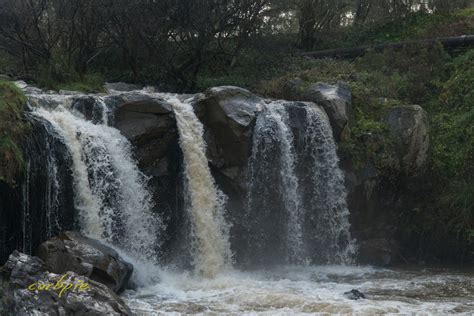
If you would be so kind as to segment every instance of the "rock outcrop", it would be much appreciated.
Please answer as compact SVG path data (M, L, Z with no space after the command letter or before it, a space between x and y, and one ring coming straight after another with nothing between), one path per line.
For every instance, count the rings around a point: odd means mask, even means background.
M63 274L57 274L49 272L44 262L40 259L15 251L11 256L1 271L0 291L3 292L0 299L0 311L6 315L78 315L131 315L130 311L123 301L111 290L107 286L71 271Z
M130 278L133 271L133 266L121 259L117 252L111 248L93 239L85 237L76 232L64 232L55 237L50 239L41 244L37 252L39 257L46 264L48 271L57 274L63 274L69 271L73 271L78 275L87 277L92 280L99 282L107 286L112 290L117 293L121 292L126 286Z
M388 145L384 146L382 155L386 158L383 166L370 159L363 162L363 167L358 169L353 167L352 157L345 157L344 163L349 194L348 198L351 212L351 223L354 234L359 241L359 262L367 264L387 265L397 262L406 260L400 252L400 238L397 234L399 230L397 219L401 213L414 207L416 199L415 187L423 182L422 176L429 152L429 124L426 112L418 105L390 107L383 119L388 131L388 135L368 135L368 142L378 138Z
M430 142L429 133L429 124L427 115L424 109L418 105L397 106L390 110L386 116L385 121L390 131L392 136L396 141L401 166L407 174L415 174L423 168L427 160Z
M344 140L348 138L352 123L352 94L348 85L342 82L338 82L337 84L333 85L318 82L309 86L301 93L301 100L313 102L323 107L328 115L333 131L334 135L337 140Z
M245 178L247 163L249 157L251 153L253 129L258 109L258 104L263 100L247 90L240 88L231 86L213 87L206 91L203 97L197 102L198 113L206 129L206 139L208 146L208 157L211 164L215 167L223 174L241 187L245 186Z
M115 104L116 109L114 115L113 125L123 133L136 147L140 165L147 174L154 176L165 176L170 174L169 166L173 158L169 154L173 152L172 147L177 145L178 139L178 134L174 117L171 107L165 100L148 96L143 94L133 93L110 97L107 101L108 104Z
M353 121L352 98L351 88L346 83L339 81L335 85L319 82L305 86L303 80L296 78L283 83L283 95L290 100L313 102L323 107L329 117L335 139L339 141L348 139L351 129Z

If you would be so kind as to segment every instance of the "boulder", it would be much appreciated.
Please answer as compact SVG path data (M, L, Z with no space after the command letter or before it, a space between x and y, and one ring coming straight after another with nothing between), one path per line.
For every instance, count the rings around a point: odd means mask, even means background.
M165 100L137 93L125 94L115 97L109 98L106 102L116 108L114 119L114 124L128 139L133 140L147 134L153 134L157 128L160 132L163 128L167 128L174 122L174 118L172 114L172 108Z
M110 106L116 108L114 115L113 124L126 137L130 140L137 150L135 154L138 158L141 169L151 176L165 176L169 175L170 155L172 148L176 147L178 143L178 133L174 116L171 106L163 99L149 96L144 94L132 92L118 96L114 96L106 99L106 103Z
M39 94L43 93L43 90L27 83L24 81L20 80L14 82L16 86L24 91L25 92L23 93L35 95L33 94Z
M111 290L107 286L71 271L63 274L57 274L49 272L45 263L40 259L15 251L10 255L9 259L1 271L0 289L3 293L0 299L0 313L7 315L98 315L131 315L132 313L121 299ZM47 289L43 286L47 284L52 285ZM67 289L66 284L73 284ZM82 285L81 289L77 285Z
M353 290L344 293L344 295L347 299L354 300L364 299L366 298L364 294L358 290L356 289L351 289Z
M43 260L47 267L48 271L58 274L62 274L68 271L72 271L81 276L85 276L93 280L101 283L107 286L112 290L117 293L123 290L127 284L131 276L133 270L133 266L121 259L117 252L111 248L102 244L95 240L83 236L76 232L63 232L59 236L49 239L40 245L38 251L38 257Z
M227 176L241 183L240 177L244 174L241 169L246 167L248 159L251 153L252 135L259 103L263 100L261 98L244 89L231 86L213 87L206 91L204 96L198 101L197 108L197 112L201 119L205 127L206 133L205 135L208 146L208 157L211 163Z
M319 82L312 84L301 91L300 100L313 102L323 107L328 115L333 131L334 136L338 141L347 139L350 133L352 122L352 96L350 88L345 82L339 82L334 85Z
M72 102L71 107L77 111L78 111L84 115L86 119L91 121L95 124L103 122L104 111L106 111L104 105L100 103L98 98L91 96L78 96L73 98L71 102Z
M399 106L391 108L384 119L389 129L392 136L396 140L401 165L407 174L415 174L422 169L426 162L428 157L428 152L430 143L429 132L429 124L427 115L423 108L418 105L410 105L406 106Z

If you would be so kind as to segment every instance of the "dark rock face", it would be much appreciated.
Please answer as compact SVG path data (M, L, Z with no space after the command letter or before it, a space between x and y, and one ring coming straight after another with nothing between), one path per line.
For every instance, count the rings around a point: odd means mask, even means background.
M103 109L94 97L90 96L79 96L74 99L72 104L72 108L80 112L84 115L86 119L91 121L97 124L102 121L103 115Z
M413 208L416 200L416 187L422 185L423 181L421 177L429 153L429 125L426 113L422 108L416 105L402 106L391 108L384 119L395 144L394 148L385 153L391 158L391 164L389 170L381 170L371 161L366 161L362 169L358 170L354 169L350 157L345 157L343 165L346 173L346 181L349 192L348 200L351 213L351 222L353 234L359 241L359 262L367 264L387 265L397 262L406 260L400 253L400 236L398 236L397 217L400 213ZM370 137L377 137L375 134Z
M22 146L23 155L25 162L25 171L19 175L15 186L9 186L0 180L0 264L4 263L12 251L17 249L29 254L43 241L57 234L62 230L70 230L74 228L75 211L72 174L70 169L71 161L67 149L58 136L52 132L52 127L46 122L29 117L31 124L31 131L28 136L23 139Z
M225 176L229 178L241 188L245 187L245 178L247 163L251 153L252 137L258 104L263 100L245 89L229 86L211 88L205 92L205 96L197 103L198 113L205 127L206 132L205 136L208 144L208 156L210 163L220 171Z
M1 311L8 315L98 315L131 315L130 311L121 299L111 290L107 286L70 271L62 275L49 272L44 262L40 259L15 251L2 269L0 284L3 294L0 300ZM40 284L46 284L57 285L57 289L39 289ZM71 288L61 292L60 286L65 287L67 283L72 284ZM85 285L82 291L78 288L74 289L76 284L87 284L87 291Z
M358 245L359 257L360 258L359 262L363 264L371 264L381 266L386 266L390 264L394 259L394 245L386 238L382 238L378 239L361 240Z
M334 136L337 141L348 139L353 122L352 95L350 87L345 83L340 81L334 85L318 82L305 87L303 80L296 78L286 82L283 86L283 93L288 99L293 100L313 102L323 107L328 115L333 131Z
M348 85L342 82L339 82L335 85L331 85L324 83L316 83L309 86L302 92L301 99L304 101L310 101L320 105L324 108L330 120L334 135L337 140L344 140L350 132L352 120L352 94Z
M392 108L386 116L385 121L392 135L396 140L399 151L399 157L401 166L407 174L415 174L421 171L427 160L430 142L429 141L429 126L427 114L419 105L410 105L408 106L400 106Z
M83 236L76 232L63 232L58 236L48 240L41 244L38 249L38 257L43 260L49 271L58 274L63 274L68 271L73 271L79 275L88 277L88 278L101 283L107 286L112 290L117 293L123 290L127 284L133 271L133 266L120 258L117 252L95 240Z
M137 155L141 166L146 173L156 176L161 176L169 174L168 166L170 165L167 156L170 148L173 142L177 143L178 134L171 106L161 99L149 97L145 95L132 93L113 97L107 100L107 104L113 104L116 108L114 115L113 125L118 129L135 145L138 150Z

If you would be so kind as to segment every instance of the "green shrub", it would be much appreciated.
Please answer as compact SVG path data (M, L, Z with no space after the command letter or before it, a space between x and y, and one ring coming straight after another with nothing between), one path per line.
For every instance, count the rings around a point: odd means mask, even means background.
M18 143L21 139L29 130L29 124L23 119L23 111L26 103L26 99L21 90L17 88L14 84L10 82L0 81L0 180L12 185L15 183L15 179L19 172L23 171L24 165L23 155Z

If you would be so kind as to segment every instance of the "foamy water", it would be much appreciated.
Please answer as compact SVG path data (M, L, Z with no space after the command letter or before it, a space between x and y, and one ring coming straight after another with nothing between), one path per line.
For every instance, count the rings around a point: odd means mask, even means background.
M263 270L250 272L230 271L221 274L213 279L202 278L182 272L177 272L162 270L158 273L159 283L124 293L123 298L137 315L174 315L189 314L212 315L265 315L378 314L441 314L454 313L468 315L474 314L474 274L467 272L451 272L444 270L390 270L367 267L324 266L312 267L281 267L270 270ZM366 299L351 300L344 297L343 293L356 288L366 295Z

